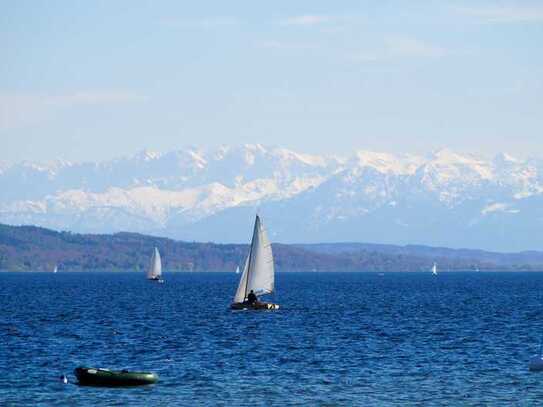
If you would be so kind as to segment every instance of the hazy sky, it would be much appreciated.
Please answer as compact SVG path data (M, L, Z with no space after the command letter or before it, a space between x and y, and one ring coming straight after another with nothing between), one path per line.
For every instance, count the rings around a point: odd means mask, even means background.
M210 146L221 144L263 143L316 153L331 152L344 153L354 149L418 152L444 147L488 154L503 150L518 155L543 155L543 1L300 1L119 1L16 1L2 1L0 19L0 161L47 160L56 158L100 160L133 153L143 148L164 151L189 145Z

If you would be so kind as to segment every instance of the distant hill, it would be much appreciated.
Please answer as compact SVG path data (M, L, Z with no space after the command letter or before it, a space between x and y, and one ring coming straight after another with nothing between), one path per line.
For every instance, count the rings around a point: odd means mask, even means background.
M110 235L88 234L78 234L67 232L59 232L35 226L12 226L0 224L0 270L17 271L51 271L57 264L61 271L115 270L142 271L147 267L153 248L158 247L161 252L165 269L174 271L232 271L243 262L248 252L248 245L187 242L133 233L118 233ZM458 250L420 246L399 246L351 243L293 245L273 244L277 271L428 271L435 260L442 270L543 270L543 252L531 252L506 254L472 250Z
M293 246L306 250L322 254L341 255L352 255L358 253L375 252L390 255L401 255L421 257L437 259L444 263L448 260L461 260L464 262L471 263L475 266L486 263L498 266L517 267L540 267L543 263L543 252L535 251L526 251L514 253L503 253L480 250L468 249L454 249L442 247L433 247L421 245L404 245L406 246L364 243L319 243L317 244L298 244Z

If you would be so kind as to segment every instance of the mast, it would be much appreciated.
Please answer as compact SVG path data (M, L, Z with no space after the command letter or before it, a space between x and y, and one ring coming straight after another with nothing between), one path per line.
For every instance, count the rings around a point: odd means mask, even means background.
M252 258L254 241L257 233L257 226L259 219L258 215L256 215L255 222L251 244L249 256L249 259L247 272L245 290L245 294L244 299L246 299L248 294L247 291L248 287L249 277L251 269Z

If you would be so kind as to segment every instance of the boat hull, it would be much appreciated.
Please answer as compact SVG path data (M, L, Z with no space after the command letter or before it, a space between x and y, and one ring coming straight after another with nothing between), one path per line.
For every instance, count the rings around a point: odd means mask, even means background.
M121 371L113 371L106 369L95 368L78 367L74 371L80 385L110 387L125 387L147 385L156 383L158 381L158 377L155 373L145 372L135 372L123 370Z
M275 310L279 309L279 305L277 304L261 302L258 302L254 304L244 303L232 303L230 307L231 309L236 310Z

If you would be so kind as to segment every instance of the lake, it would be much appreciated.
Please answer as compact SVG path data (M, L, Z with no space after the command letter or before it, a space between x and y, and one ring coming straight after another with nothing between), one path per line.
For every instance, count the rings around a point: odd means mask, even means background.
M148 406L187 405L210 406L263 405L267 406L310 405L437 405L450 404L473 405L531 405L543 399L543 374L528 372L528 359L538 351L543 334L543 273L440 273L437 277L427 273L295 273L276 274L276 294L270 298L281 305L280 311L232 311L228 309L240 276L233 273L164 273L165 284L147 282L141 273L58 273L0 273L0 368L0 404L9 406L36 405L113 405ZM73 368L83 366L154 371L161 377L157 385L134 388L97 388L76 386ZM70 381L66 386L58 378L65 373Z

